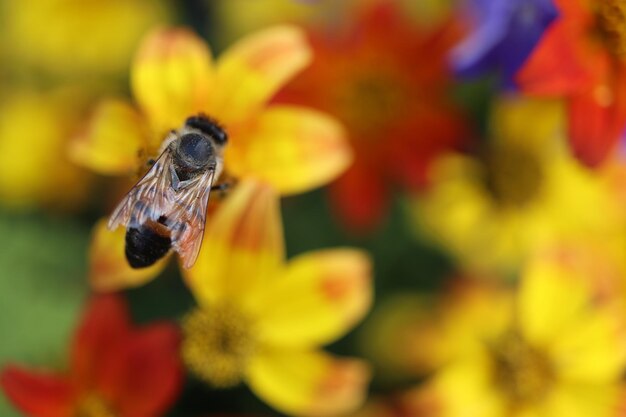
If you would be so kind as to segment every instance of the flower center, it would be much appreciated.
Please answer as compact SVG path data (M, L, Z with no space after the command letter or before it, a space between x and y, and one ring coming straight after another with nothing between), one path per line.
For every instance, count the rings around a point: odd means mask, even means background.
M344 88L338 90L336 99L339 107L339 114L343 115L345 123L366 137L374 137L378 135L389 126L391 122L397 118L404 107L403 104L405 95L397 81L390 77L380 74L366 74L347 82Z
M93 394L89 394L80 401L74 413L74 417L117 417L120 415L115 412L112 409L101 397Z
M597 0L596 5L597 30L602 40L607 46L610 52L618 58L622 58L626 57L626 2L623 0Z
M493 348L492 352L493 376L493 384L507 396L512 407L535 404L545 398L555 380L554 371L551 363L544 353L529 345L515 332L511 332L503 337Z
M520 146L506 145L497 146L486 155L485 160L486 175L485 185L495 201L504 206L513 207L523 206L532 201L539 194L544 177L543 168L538 157L530 150Z
M183 319L182 324L184 337L182 345L182 358L191 372L211 385L220 388L227 388L237 385L241 380L248 359L255 349L255 341L252 336L250 320L238 310L229 305L221 305L207 310L195 309Z

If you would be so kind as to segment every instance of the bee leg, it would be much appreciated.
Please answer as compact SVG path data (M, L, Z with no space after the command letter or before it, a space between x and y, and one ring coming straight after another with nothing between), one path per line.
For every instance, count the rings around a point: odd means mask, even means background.
M211 191L219 191L220 193L220 197L224 197L226 193L234 184L231 182L223 182L225 183L218 184L211 187Z
M234 184L230 183L223 183L221 184L215 185L211 187L211 191L226 191Z

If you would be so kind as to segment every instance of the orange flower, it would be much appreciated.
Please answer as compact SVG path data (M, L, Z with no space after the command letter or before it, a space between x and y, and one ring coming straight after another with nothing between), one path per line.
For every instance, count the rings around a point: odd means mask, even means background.
M516 77L523 92L535 95L564 97L567 101L570 144L576 156L587 165L593 167L602 163L615 147L626 125L626 4L622 0L554 0L561 15L545 33L543 38Z
M161 415L173 402L181 386L181 372L178 351L179 336L174 325L162 323L135 329L130 322L127 308L121 298L112 295L95 297L91 302L75 337L70 359L70 371L66 374L58 374L30 371L17 366L7 366L0 375L0 384L6 395L17 408L29 416L42 417L105 416L113 415L123 417L148 417Z
M446 55L454 39L454 28L447 23L426 31L404 18L393 1L377 1L343 26L340 33L310 32L316 59L311 66L279 94L278 101L310 105L338 116L347 126L356 156L354 164L331 188L331 198L340 216L349 227L357 230L371 228L380 220L385 211L391 185L412 188L424 185L426 170L431 160L442 152L458 145L463 138L463 128L458 113L445 96L450 77L446 67Z
M97 108L87 128L72 144L70 151L73 160L101 173L126 175L146 170L142 163L157 152L167 132L180 127L187 117L201 113L208 114L224 127L229 137L224 156L226 177L254 178L265 182L282 194L293 194L309 190L329 182L345 170L351 161L351 153L340 124L328 115L308 108L286 105L267 105L268 101L278 89L310 62L311 52L300 30L291 26L277 26L256 33L236 43L214 62L207 44L189 30L180 28L159 29L147 36L137 54L131 72L131 87L139 109L119 99L106 100ZM106 258L111 262L94 267L92 262L92 281L100 283L98 287L107 289L139 283L154 276L155 271L131 271L123 257L123 251L106 253L97 248L122 247L123 234L114 235L101 229L95 235L93 262ZM113 279L105 271L115 271ZM132 274L133 278L125 281L125 277Z

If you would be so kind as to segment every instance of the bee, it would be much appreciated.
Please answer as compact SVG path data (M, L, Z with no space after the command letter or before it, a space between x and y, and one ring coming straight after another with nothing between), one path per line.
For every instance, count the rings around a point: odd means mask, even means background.
M221 186L213 186L214 181L219 178L223 170L223 151L228 139L226 132L213 120L203 114L187 118L181 129L171 131L164 141L159 156L148 171L128 193L114 210L108 222L108 229L113 230L122 225L126 226L125 245L125 255L131 267L136 268L149 267L173 249L182 258L184 268L190 268L196 261L201 245L205 227L207 206L211 190L224 188Z

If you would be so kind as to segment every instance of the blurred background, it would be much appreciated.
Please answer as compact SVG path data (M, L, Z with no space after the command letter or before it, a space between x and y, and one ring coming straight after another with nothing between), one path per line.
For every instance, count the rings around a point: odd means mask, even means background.
M90 294L90 243L97 220L109 214L133 179L93 172L71 150L76 137L84 133L98 103L111 96L132 102L129 80L133 56L144 35L157 26L187 26L201 36L217 56L242 37L275 24L292 23L305 30L314 55L311 64L273 97L271 102L302 105L324 111L342 122L355 157L352 165L328 186L280 200L288 258L312 250L345 246L363 248L372 256L375 300L366 318L348 334L328 347L331 352L366 359L373 371L365 402L347 414L368 416L555 417L621 415L626 405L622 387L626 352L623 302L626 261L626 176L622 146L626 69L620 47L626 48L626 8L617 1L577 2L538 0L47 0L0 1L0 365L15 363L57 371L68 367L68 346ZM164 416L284 415L257 398L247 386L215 390L188 375L176 400L162 412ZM180 319L196 302L172 263L152 282L121 291L137 324ZM25 415L0 393L0 416ZM557 25L565 35L550 49ZM584 64L597 53L600 69ZM587 29L576 29L582 19Z

